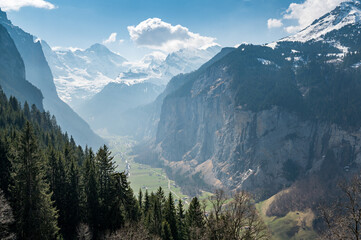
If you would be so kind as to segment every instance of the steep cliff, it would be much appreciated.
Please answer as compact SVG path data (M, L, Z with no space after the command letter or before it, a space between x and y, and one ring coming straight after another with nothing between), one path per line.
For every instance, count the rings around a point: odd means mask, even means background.
M24 63L13 41L7 31L4 27L0 25L0 86L8 97L14 96L23 103L27 101L30 105L35 104L39 109L43 110L43 106L42 101L43 97L41 91L38 89L25 79L25 68Z
M322 29L322 35L314 30L307 40L301 41L300 35L265 46L242 45L219 59L212 61L193 73L183 76L183 84L164 98L156 138L152 147L152 155L147 154L148 159L161 162L170 174L184 186L190 185L205 189L222 186L232 189L245 189L258 194L262 198L267 197L290 185L296 180L311 174L318 174L332 176L347 174L360 168L361 160L360 144L361 130L361 72L359 68L361 59L360 50L360 2L354 1L342 4L333 11L311 25L309 29Z

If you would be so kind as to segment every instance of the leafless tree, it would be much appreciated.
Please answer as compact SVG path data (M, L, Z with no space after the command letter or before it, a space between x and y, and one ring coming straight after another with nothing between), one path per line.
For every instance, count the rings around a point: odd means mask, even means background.
M320 239L337 240L341 239L344 240L361 240L361 180L360 176L356 176L348 183L343 183L339 185L342 193L342 197L330 206L324 208L324 206L320 208L321 215L326 223L327 229L322 235Z
M150 234L149 232L144 225L140 223L135 223L137 224L127 224L122 228L113 233L108 234L104 234L106 235L101 239L108 240L160 240L160 238L156 236Z
M92 238L92 233L88 225L83 223L80 223L78 227L77 228L77 235L78 235L77 239L80 240L91 240Z
M5 198L3 193L1 189L0 191L0 239L6 240L15 239L15 234L14 234L10 232L10 227L12 223L13 225L14 220L12 210L9 204Z
M233 195L233 198L227 202L227 196L223 190L216 190L215 194L208 200L211 202L212 210L208 213L206 212L204 207L207 232L206 230L206 239L217 240L250 240L255 239L260 240L265 239L269 239L269 234L267 228L258 214L250 194L243 191Z

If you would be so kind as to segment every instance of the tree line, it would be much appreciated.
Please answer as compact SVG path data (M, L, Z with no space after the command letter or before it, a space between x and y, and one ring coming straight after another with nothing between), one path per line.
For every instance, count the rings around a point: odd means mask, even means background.
M243 192L236 194L231 202L226 202L226 195L220 190L210 200L213 206L209 209L195 197L191 201L187 209L181 199L176 201L171 193L167 197L161 187L156 192L140 191L136 197L124 172L116 172L116 166L110 151L105 144L95 152L91 148L78 146L72 137L62 133L54 118L47 112L40 112L34 105L30 108L26 102L23 106L13 97L8 98L0 90L0 239L160 239L171 240L212 239L267 239L267 230L257 214L251 197Z

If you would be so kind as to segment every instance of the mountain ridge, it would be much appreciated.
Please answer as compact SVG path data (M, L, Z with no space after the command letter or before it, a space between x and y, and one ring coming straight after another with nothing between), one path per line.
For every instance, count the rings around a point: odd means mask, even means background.
M59 98L57 92L53 79L52 73L44 55L40 41L32 35L13 25L4 12L0 12L0 22L7 30L14 42L24 62L26 79L35 86L40 89L44 97L43 102L44 109L54 115L62 129L75 138L81 145L85 146L86 144L96 147L101 145L104 141L92 131L87 123L82 119L66 104Z

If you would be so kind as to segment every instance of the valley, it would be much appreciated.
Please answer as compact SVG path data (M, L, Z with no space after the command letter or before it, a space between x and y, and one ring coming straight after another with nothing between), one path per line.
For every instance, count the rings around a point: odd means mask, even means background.
M0 2L0 239L60 239L104 240L108 239L165 240L270 240L361 239L361 129L361 0L331 0L326 5L316 0L302 0L297 3L274 1L260 4L259 0L234 2L234 10L225 3L215 7L213 1L199 7L193 22L179 12L166 21L156 17L144 19L143 9L120 12L122 2L112 3L118 15L108 10L109 16L95 19L92 14L85 24L80 18L92 12L101 14L109 5L94 1L96 8L85 10L75 3L63 3L56 0L39 0L39 2L16 5ZM263 28L254 19L223 26L203 20L208 16L199 10L213 7L212 17L227 9L226 19L239 16L256 6L268 14L276 14L277 18L260 17ZM32 24L37 15L27 19L25 7L38 11L51 11L54 15L40 15L53 21ZM116 25L120 29L101 40ZM67 11L81 11L79 19ZM257 41L239 41L257 35ZM68 18L73 24L60 27L68 21L57 22ZM55 15L65 13L62 18L53 19ZM195 32L179 23L190 25ZM77 24L84 28L76 30ZM220 20L222 25L229 20ZM138 15L133 18L128 13Z
M127 167L127 162L130 166L129 173L130 173L128 178L130 182L130 185L137 195L140 188L144 193L147 189L148 192L156 192L160 186L164 191L165 195L168 195L170 191L174 195L174 199L177 201L181 199L185 201L186 205L189 205L189 199L192 199L189 196L182 194L181 188L177 186L174 181L170 180L167 176L165 172L162 168L155 168L148 165L138 163L134 162L134 156L132 156L132 147L137 143L133 141L126 137L103 137L108 140L110 149L114 158L115 163L117 167L117 171L126 171Z

